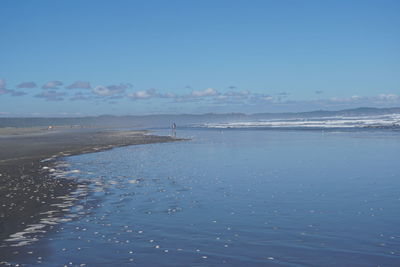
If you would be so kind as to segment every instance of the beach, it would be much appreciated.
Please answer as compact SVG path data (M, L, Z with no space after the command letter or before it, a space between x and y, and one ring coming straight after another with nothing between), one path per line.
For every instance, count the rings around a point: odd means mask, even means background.
M398 131L366 129L362 130L353 129L324 131L308 130L180 128L177 136L191 140L186 142L170 142L183 139L153 135L146 131L107 130L103 129L55 130L16 135L1 135L1 225L0 266L108 266L112 265L129 266L133 263L139 266L249 266L370 266L374 265L397 266L399 261L398 204L399 169L396 163L400 145ZM159 129L156 134L167 135L171 129Z
M64 196L76 189L78 184L71 180L60 178L54 180L52 165L57 158L68 156L105 150L115 147L162 142L168 142L180 140L165 136L158 136L152 135L147 131L116 130L98 129L70 129L66 127L59 127L50 131L42 127L34 127L32 128L0 128L0 134L0 251L2 256L7 254L6 249L1 246L4 240L14 233L21 231L29 225L37 223L49 209L54 210L54 206L61 201L59 197ZM56 211L62 213L62 208Z

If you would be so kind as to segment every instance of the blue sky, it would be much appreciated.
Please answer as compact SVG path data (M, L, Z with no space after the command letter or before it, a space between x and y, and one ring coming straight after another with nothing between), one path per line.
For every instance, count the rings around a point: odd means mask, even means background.
M345 1L269 0L155 1L151 0L135 1L66 0L54 1L25 1L3 0L0 4L0 116L70 116L74 115L176 113L229 112L270 112L349 108L361 106L400 106L400 1L375 0Z

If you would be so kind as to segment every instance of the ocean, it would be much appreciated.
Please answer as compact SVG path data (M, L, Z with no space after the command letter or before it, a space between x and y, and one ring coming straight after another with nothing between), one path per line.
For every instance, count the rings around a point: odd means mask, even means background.
M80 183L79 190L65 197L64 214L60 217L52 216L51 211L48 218L29 231L10 238L9 243L20 256L11 264L34 266L236 266L400 266L400 131L372 129L289 130L224 126L178 128L176 136L191 139L179 142L123 147L101 152L61 158L54 176L68 177ZM169 130L158 130L158 134L170 134Z

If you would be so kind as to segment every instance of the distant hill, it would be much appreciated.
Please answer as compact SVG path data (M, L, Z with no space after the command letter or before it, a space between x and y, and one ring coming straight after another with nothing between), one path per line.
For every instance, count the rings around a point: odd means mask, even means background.
M254 114L234 113L225 113L219 114L215 113L199 114L178 114L174 115L170 114L146 115L142 116L119 116L107 115L88 117L54 118L0 118L0 127L22 127L45 126L54 125L52 126L67 125L78 125L98 127L135 127L140 128L163 127L168 127L174 122L180 126L194 123L211 122L238 121L250 120L300 118L322 117L345 116L369 116L391 114L396 113L400 113L400 107L386 108L380 108L360 107L360 108L331 111L321 110L306 112L270 113L258 113Z

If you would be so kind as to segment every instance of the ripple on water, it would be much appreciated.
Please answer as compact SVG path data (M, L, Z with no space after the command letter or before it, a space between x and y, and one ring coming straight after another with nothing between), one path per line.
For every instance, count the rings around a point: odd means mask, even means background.
M223 136L211 131L200 141L176 144L161 144L121 148L103 152L67 158L64 172L57 169L51 173L78 179L81 183L75 192L59 198L60 202L53 208L66 209L64 215L51 211L45 211L43 225L56 224L63 220L71 220L58 226L56 232L40 238L38 244L51 247L52 253L40 260L46 263L84 264L95 267L100 263L113 265L134 263L140 266L154 265L213 266L224 264L235 266L267 265L318 266L343 266L350 262L362 266L372 263L393 266L399 259L399 236L396 231L399 220L397 214L398 193L394 189L399 183L392 174L400 174L400 170L390 159L400 147L396 142L361 140L354 146L354 137L330 137L312 134L266 132L262 131L225 132ZM384 147L386 155L366 153ZM31 231L43 231L47 227L37 228L32 224ZM362 177L362 179L348 179L348 177Z

